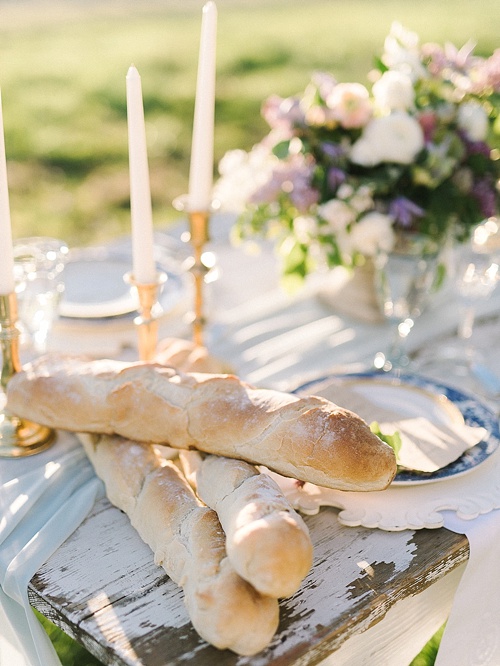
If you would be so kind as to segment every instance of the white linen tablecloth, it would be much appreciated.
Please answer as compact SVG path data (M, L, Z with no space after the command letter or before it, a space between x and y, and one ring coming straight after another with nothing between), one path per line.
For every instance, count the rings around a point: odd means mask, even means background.
M212 286L210 324L207 333L207 343L212 353L230 362L239 376L256 385L288 390L314 378L345 370L361 370L369 365L376 352L386 348L389 331L387 323L369 324L341 315L316 298L319 278L314 279L296 296L287 295L279 288L277 263L267 245L259 256L248 256L230 246L227 240L227 219L214 219L211 247L218 257L221 278ZM59 664L58 659L30 610L26 589L29 580L41 565L84 519L102 489L82 451L60 434L56 445L42 454L21 460L0 460L0 584L0 666L51 666ZM459 521L452 514L445 524L452 530L465 533L471 542L471 558L460 586L438 658L438 666L457 666L457 654L464 655L463 642L471 643L471 629L477 627L476 641L483 640L467 664L500 664L500 626L494 620L498 617L500 542L500 510L470 521ZM409 351L440 344L455 333L458 321L457 306L449 294L436 295L432 305L417 322L408 340ZM102 351L124 358L135 358L135 332L133 328L112 348L108 335L105 347L100 348L98 335L90 336L87 331L80 339L73 330L68 348L103 356ZM498 289L495 298L481 305L481 315L494 317L500 310L500 294ZM479 387L471 378L464 378L461 388L475 390ZM191 331L178 319L174 325L188 337ZM173 329L168 328L163 333L170 335ZM477 610L478 603L481 609L480 619Z

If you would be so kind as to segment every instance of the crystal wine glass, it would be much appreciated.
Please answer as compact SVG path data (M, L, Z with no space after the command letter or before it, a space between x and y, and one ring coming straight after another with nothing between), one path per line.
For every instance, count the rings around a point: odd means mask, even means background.
M379 250L375 259L375 286L379 304L386 319L392 324L393 332L392 340L387 350L378 352L373 362L376 369L386 371L401 371L411 364L405 348L407 339L417 319L424 309L437 278L439 262L439 246L427 237L409 233L399 233L394 249L389 252Z
M470 241L457 248L453 281L455 297L458 305L459 319L456 338L432 353L424 353L418 361L419 367L427 372L437 373L441 376L462 378L470 374L477 375L481 382L481 376L489 372L485 367L483 355L474 343L473 334L476 315L479 303L490 298L500 279L500 227L496 218L490 218L477 226L472 232Z
M495 374L494 364L495 359L489 358L486 364L485 354L477 344L477 336L473 335L475 327L476 314L479 304L490 298L500 279L500 226L496 218L491 218L481 223L473 230L469 241L456 248L452 284L459 317L457 330L453 339L444 341L431 349L423 350L416 360L418 368L430 376L462 383L463 379L471 377L476 379L476 389L487 397L494 397L499 394L500 377Z
M472 335L478 301L488 299L495 288L499 278L500 246L500 229L495 218L490 218L476 227L473 232L470 243L466 244L460 251L457 264L456 289L461 311L461 316L458 331L458 338L464 341L469 340Z

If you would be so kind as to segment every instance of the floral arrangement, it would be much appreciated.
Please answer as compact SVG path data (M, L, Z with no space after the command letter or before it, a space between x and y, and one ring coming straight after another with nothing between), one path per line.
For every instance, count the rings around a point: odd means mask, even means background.
M395 23L386 39L382 55L370 75L371 90L359 83L341 83L328 73L316 72L302 95L285 99L273 95L263 103L262 114L272 130L250 151L235 150L227 152L219 164L220 178L216 184L216 196L225 208L239 211L234 235L240 239L261 235L275 240L283 260L283 276L302 278L321 264L330 267L338 265L353 266L374 255L378 247L392 249L402 229L442 243L450 237L463 241L474 225L497 213L499 206L500 151L494 145L500 138L500 48L487 58L477 56L470 42L459 50L452 45L420 44L418 35Z

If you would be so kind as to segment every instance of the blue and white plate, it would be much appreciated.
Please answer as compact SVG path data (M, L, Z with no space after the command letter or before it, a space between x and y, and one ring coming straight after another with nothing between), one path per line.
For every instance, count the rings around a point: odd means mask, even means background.
M500 445L500 430L498 417L491 409L471 395L435 380L414 374L406 374L397 379L393 376L374 371L370 372L327 376L307 383L297 388L294 392L301 394L322 394L322 390L335 383L347 383L354 386L374 404L399 413L401 410L407 416L423 416L444 424L462 422L471 427L483 428L486 432L481 441L467 450L453 462L434 472L419 472L400 468L393 482L394 485L404 485L435 482L457 477L473 470L490 457Z

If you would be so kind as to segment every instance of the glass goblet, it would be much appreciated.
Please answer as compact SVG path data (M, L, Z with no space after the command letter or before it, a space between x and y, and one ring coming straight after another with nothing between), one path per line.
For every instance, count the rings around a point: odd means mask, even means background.
M418 360L419 369L425 370L426 374L434 374L460 381L473 374L482 386L483 392L488 394L488 385L495 380L498 384L499 378L493 377L491 367L491 359L486 363L485 354L477 344L474 335L476 313L479 305L490 298L500 279L500 227L496 218L490 218L473 229L470 239L456 248L455 255L453 281L454 297L457 305L458 321L456 336L437 349L424 351Z
M456 290L461 313L458 329L458 338L463 341L469 340L472 336L478 302L489 298L495 288L499 278L500 246L500 227L495 219L491 218L477 226L473 231L470 241L461 247L458 254L456 277Z
M47 339L58 313L59 304L64 288L64 269L68 253L68 247L66 243L58 239L47 237L30 237L17 240L13 244L14 260L14 273L19 309L20 324L23 334L21 339L24 345L31 349L36 353L44 353L47 348Z
M406 352L406 341L417 319L427 305L429 297L437 278L439 262L439 247L437 243L424 236L408 233L399 233L395 246L391 251L378 250L375 259L375 285L378 302L384 316L393 326L392 339L387 350L378 352L373 362L375 368L386 372L407 369L411 362Z

